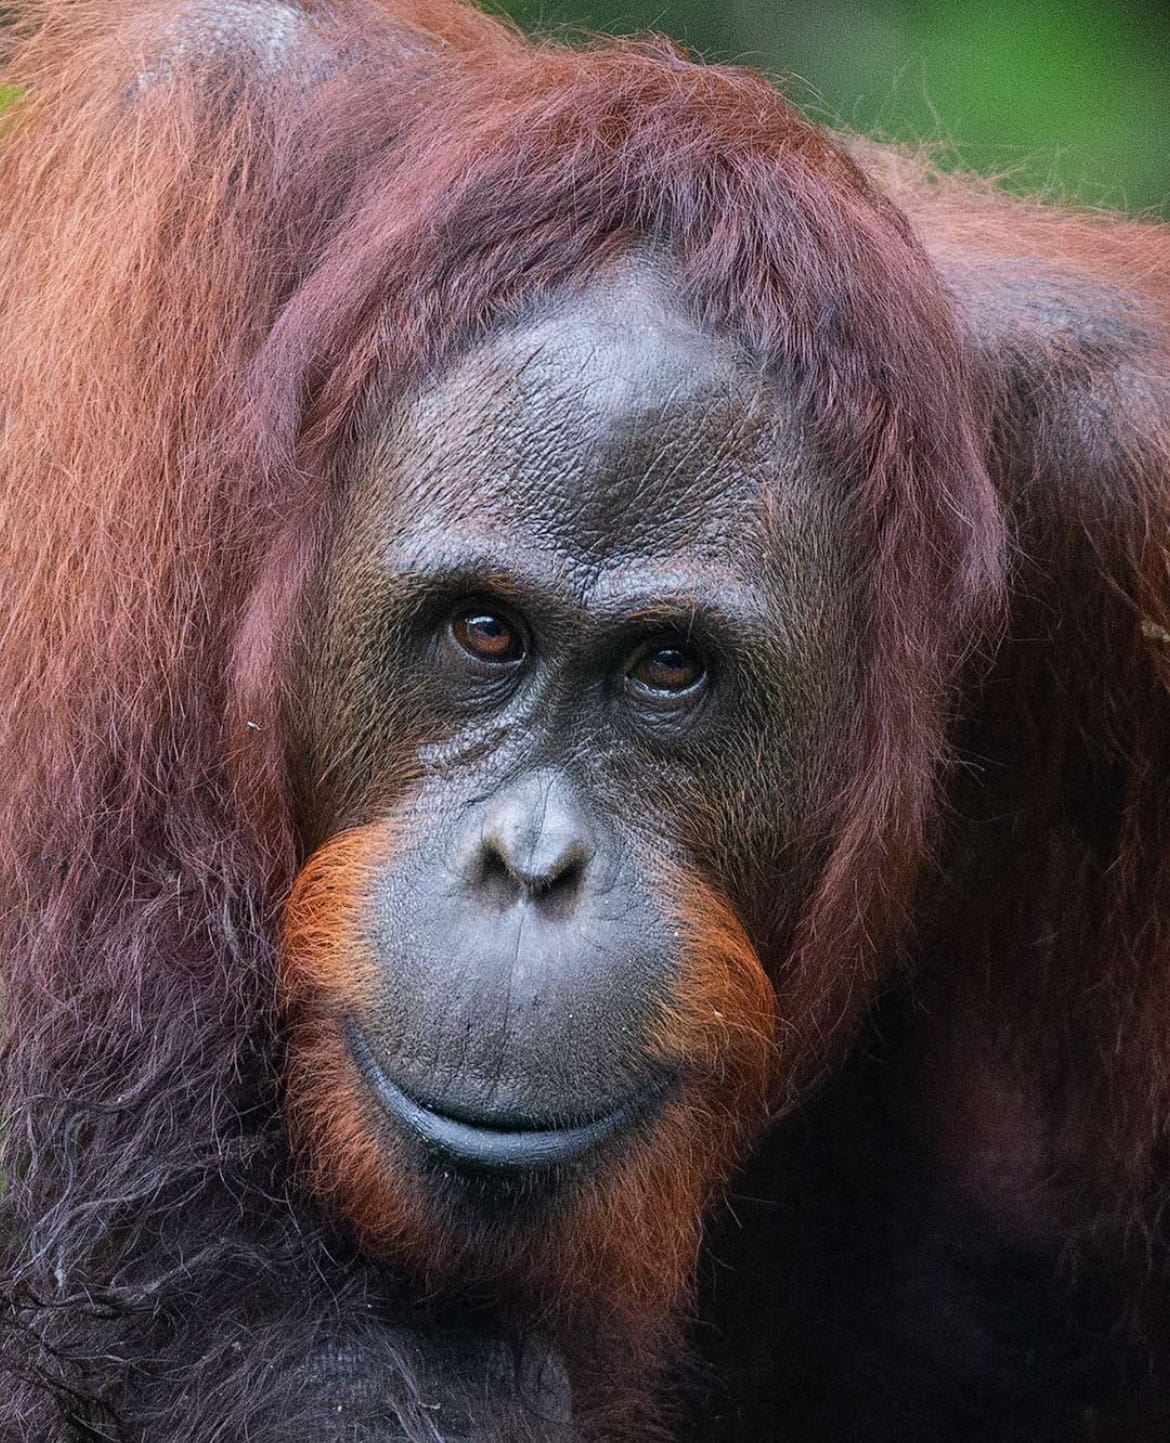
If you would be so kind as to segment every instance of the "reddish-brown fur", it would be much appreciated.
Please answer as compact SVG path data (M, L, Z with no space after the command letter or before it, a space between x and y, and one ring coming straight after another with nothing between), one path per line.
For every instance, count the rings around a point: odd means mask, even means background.
M361 932L369 885L379 867L391 866L396 851L393 825L384 821L339 833L308 859L297 878L284 910L278 977L284 1006L292 1008L325 1005L336 1012L369 1004L377 967Z
M281 991L291 1019L287 1088L291 1130L313 1190L353 1222L370 1251L405 1263L434 1287L473 1282L499 1283L538 1303L554 1297L568 1312L620 1314L634 1327L660 1328L692 1286L704 1205L767 1116L777 1059L773 993L759 958L727 903L696 877L680 876L662 886L675 904L671 925L685 942L678 984L641 1044L644 1056L688 1082L646 1135L630 1144L616 1165L574 1187L572 1204L544 1213L520 1236L470 1233L463 1217L446 1220L441 1202L422 1177L410 1147L387 1126L359 1080L338 1025L345 1011L369 1006L374 996L374 965L362 932L369 879L395 855L391 824L380 823L332 838L301 870L287 906L280 950ZM407 825L409 808L403 807L397 824Z
M335 1235L303 1208L302 1165L372 1246L402 1256L421 1278L539 1296L543 1325L600 1299L624 1317L612 1335L654 1340L610 1377L610 1412L649 1430L656 1353L689 1286L705 1203L770 1105L789 1111L841 1061L880 983L915 974L914 1047L891 1066L913 1122L966 1192L1022 1238L1060 1234L1126 1298L1126 1325L1152 1354L1149 1418L1164 1404L1165 1151L1170 1102L1170 832L1167 322L1170 246L1165 229L1113 218L1052 214L858 144L852 158L750 73L692 66L664 45L531 48L498 23L446 2L309 7L320 59L276 65L168 41L168 3L34 4L6 77L29 93L3 125L0 352L4 359L0 689L0 935L7 1031L3 1081L10 1228L0 1282L12 1325L0 1367L0 1427L65 1438L61 1399L128 1438L317 1438L317 1400L295 1370L316 1339L314 1310L286 1308L287 1275L331 1317L362 1318L361 1260L334 1267ZM727 1073L724 1089L669 1108L651 1137L583 1193L557 1231L501 1254L454 1233L418 1183L376 1147L326 1009L293 1032L288 1080L308 1163L289 1158L274 1078L285 1073L273 942L301 861L288 792L286 745L305 588L326 537L364 400L377 382L400 391L533 298L649 236L667 238L684 306L793 375L825 454L847 480L858 554L863 699L844 764L851 781L818 815L806 848L817 875L786 957L757 958L733 913L696 878L671 879L690 968L651 1045ZM296 1008L361 985L362 958L334 950L373 839L357 836L302 873L284 955ZM998 265L1041 268L1141 336L1116 348L997 308ZM1011 751L988 769L987 829L1019 822L973 860L938 800L943 778L961 815L979 782L947 771L956 745L963 760ZM174 1318L218 1320L191 1344ZM1082 800L1078 780L1092 775L1106 801ZM417 1411L406 1436L435 1436Z

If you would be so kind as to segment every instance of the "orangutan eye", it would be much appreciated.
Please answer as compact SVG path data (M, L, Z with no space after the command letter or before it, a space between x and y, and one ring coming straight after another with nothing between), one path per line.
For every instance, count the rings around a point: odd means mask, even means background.
M451 633L460 648L478 661L493 664L512 664L521 660L525 652L524 642L517 627L503 616L480 607L473 607L459 613L451 621Z
M681 696L694 690L702 684L706 674L704 665L696 650L684 641L673 641L666 643L658 643L638 655L627 673L628 684L644 695L666 699Z

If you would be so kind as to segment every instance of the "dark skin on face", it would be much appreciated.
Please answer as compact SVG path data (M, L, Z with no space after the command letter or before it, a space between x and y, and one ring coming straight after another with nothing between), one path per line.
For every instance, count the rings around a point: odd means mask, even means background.
M344 1022L348 1048L388 1127L456 1170L519 1174L603 1156L689 1081L646 1057L646 1042L677 987L682 941L663 879L696 870L732 907L765 961L804 880L778 862L833 787L854 660L844 648L852 585L839 499L780 383L674 308L668 279L643 262L628 262L549 303L476 349L381 422L356 462L351 495L324 575L318 645L309 663L308 779L318 847L345 829L387 822L385 854L373 867L358 923L375 978Z

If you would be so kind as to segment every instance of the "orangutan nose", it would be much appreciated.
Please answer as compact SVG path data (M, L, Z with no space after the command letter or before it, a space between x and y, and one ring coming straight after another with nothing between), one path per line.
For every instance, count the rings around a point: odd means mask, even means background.
M560 774L530 773L496 794L481 813L479 840L470 859L470 883L493 908L499 910L527 901L549 911L570 908L580 893L596 849L593 829L571 783Z

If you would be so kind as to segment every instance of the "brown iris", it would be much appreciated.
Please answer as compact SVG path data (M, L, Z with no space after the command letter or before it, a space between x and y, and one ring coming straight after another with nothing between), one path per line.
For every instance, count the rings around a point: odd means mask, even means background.
M474 608L458 614L452 622L452 633L460 647L478 660L489 663L504 664L516 662L524 655L524 644L517 630L505 617L484 609Z
M688 691L699 683L704 674L703 664L696 654L684 643L672 643L659 646L645 653L629 671L631 679L648 690L659 693L674 694Z

